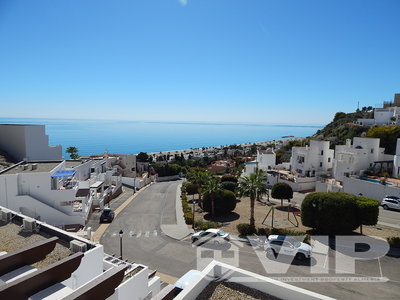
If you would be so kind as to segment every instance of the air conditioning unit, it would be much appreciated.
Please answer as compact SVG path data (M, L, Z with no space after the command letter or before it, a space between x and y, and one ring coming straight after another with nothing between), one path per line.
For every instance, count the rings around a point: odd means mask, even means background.
M24 218L23 221L23 230L26 232L36 232L37 230L37 225L35 220L30 218Z
M35 163L31 165L31 169L33 170L37 170L38 165L39 164Z
M87 251L87 244L83 242L76 240L72 240L70 243L70 251L73 253L82 252L82 253Z
M11 221L11 217L12 217L11 211L8 210L3 208L4 209L0 210L0 214L1 220L2 221L7 223Z

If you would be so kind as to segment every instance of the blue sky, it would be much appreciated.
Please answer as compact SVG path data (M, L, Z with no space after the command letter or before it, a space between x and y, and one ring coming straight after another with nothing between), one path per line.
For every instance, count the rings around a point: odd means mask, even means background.
M0 0L0 117L79 118L141 120L192 121L321 124L329 122L336 111L354 111L359 100L361 106L378 105L384 100L393 100L393 94L400 91L400 25L398 18L400 11L400 1L396 0L334 0L330 1L314 0L119 0L46 0Z

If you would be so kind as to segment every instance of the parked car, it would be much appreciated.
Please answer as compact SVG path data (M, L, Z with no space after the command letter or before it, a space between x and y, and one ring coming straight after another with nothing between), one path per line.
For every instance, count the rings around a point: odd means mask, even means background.
M112 208L104 208L100 217L100 223L107 222L112 222L114 218L114 212L110 209Z
M230 235L222 230L218 229L209 229L205 231L200 231L193 234L191 239L192 239L193 244L195 242L201 243L212 242L215 244L222 244L226 243L230 241Z
M304 260L311 257L312 253L312 247L305 243L297 241L293 238L281 235L270 235L265 241L264 245L264 249L267 253L267 255L273 255L275 258L279 254L294 256L297 260Z
M400 198L395 196L387 196L382 200L381 205L385 210L390 209L400 210Z

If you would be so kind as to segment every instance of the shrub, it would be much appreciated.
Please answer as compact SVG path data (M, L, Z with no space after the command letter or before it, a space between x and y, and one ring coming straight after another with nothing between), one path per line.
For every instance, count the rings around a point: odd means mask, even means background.
M290 201L291 198L293 198L293 191L290 185L286 183L282 182L278 182L272 187L271 196L273 198L277 199L281 199L281 206L283 201L282 199L286 199L286 200Z
M158 173L158 176L162 177L165 176L171 176L179 174L181 171L181 166L180 166L176 164L162 164L156 163L158 164L154 164L153 167L156 173Z
M318 193L308 194L303 201L301 207L301 218L303 225L314 228L321 233L332 234L347 233L352 231L359 227L359 210L356 201L356 196L344 193Z
M189 195L193 195L198 193L198 190L200 186L197 184L195 184L188 182L185 187L186 193Z
M199 221L195 221L195 226L201 230L206 230L212 228L217 228L221 227L221 224L217 222L201 221L200 219Z
M379 206L380 204L377 200L369 198L363 197L358 197L356 200L357 205L359 209L359 220L360 224L367 225L376 225L378 221L379 210Z
M247 223L241 223L237 225L237 229L240 235L246 235L244 236L250 235L254 235L252 234L256 233L256 228Z
M237 183L230 181L225 181L221 183L221 187L226 190L228 190L234 192L235 192L235 191L237 187Z
M387 240L391 247L398 248L400 248L400 237L388 237Z
M304 236L303 242L310 244L310 242L311 236L308 234L304 232L294 231L289 229L279 228L258 228L257 231L257 235L262 236L268 237L270 235L275 235L294 236Z
M206 194L203 196L202 203L202 209L207 212L211 212L212 205L212 201L211 198L214 197L215 213L217 215L222 215L226 214L230 212L236 208L236 197L234 193L230 191L226 190L222 190L212 195L210 194Z
M221 178L221 182L232 182L237 183L238 181L238 180L234 175L228 174L227 175L223 175Z

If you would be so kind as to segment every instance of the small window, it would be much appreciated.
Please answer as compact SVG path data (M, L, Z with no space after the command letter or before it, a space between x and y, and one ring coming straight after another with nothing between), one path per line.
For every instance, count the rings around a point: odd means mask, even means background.
M374 153L374 149L371 149L371 153Z
M284 241L272 241L271 244L279 246L282 246L283 242Z
M320 163L320 167L322 167L323 163L321 161Z
M324 153L323 149L322 151L321 149L321 155L325 154Z
M331 158L329 156L328 161L329 164L331 162Z

